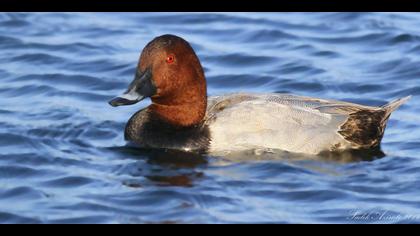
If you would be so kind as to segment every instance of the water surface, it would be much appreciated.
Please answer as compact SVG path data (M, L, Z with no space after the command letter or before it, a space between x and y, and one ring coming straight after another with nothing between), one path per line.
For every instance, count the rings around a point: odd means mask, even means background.
M0 223L420 223L420 106L418 100L420 92L420 15L413 13L209 13L202 14L187 13L1 13L0 18ZM226 157L202 156L168 151L142 150L126 147L123 135L124 124L135 111L150 104L148 100L132 107L111 108L106 101L125 90L133 77L139 54L146 43L156 36L167 33L177 34L190 41L205 68L210 96L231 92L283 92L355 102L370 105L382 105L395 98L412 95L412 100L392 115L380 151L350 153L317 157L283 153L257 153L250 151Z

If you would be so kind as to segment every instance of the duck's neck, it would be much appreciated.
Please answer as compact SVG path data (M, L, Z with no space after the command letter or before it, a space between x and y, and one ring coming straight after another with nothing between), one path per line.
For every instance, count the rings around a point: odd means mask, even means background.
M179 127L189 127L201 124L206 114L207 104L207 98L206 87L204 83L204 86L189 89L190 92L186 91L181 95L177 95L172 97L160 98L152 98L152 104L149 108L153 116L154 116L172 125Z

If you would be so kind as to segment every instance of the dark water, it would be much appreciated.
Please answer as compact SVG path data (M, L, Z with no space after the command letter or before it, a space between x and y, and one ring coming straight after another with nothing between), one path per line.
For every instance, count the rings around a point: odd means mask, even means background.
M221 14L111 13L105 14L71 13L3 14L0 20L0 223L7 223L255 223L420 223L420 106L418 100L420 93L420 14L365 13ZM344 100L371 105L381 105L392 99L413 94L412 100L392 115L383 142L382 151L311 157L301 155L245 152L232 157L209 157L190 154L136 149L125 147L123 131L126 122L135 111L147 105L149 100L133 107L111 108L106 101L124 90L133 77L140 50L151 38L164 33L178 34L191 42L204 65L211 95L236 91L281 92Z

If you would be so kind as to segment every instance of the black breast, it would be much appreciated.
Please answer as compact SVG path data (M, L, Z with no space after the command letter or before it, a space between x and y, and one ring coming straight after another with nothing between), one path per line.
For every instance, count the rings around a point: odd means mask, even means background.
M151 148L180 149L203 153L207 152L210 145L210 133L207 125L201 124L190 127L177 127L161 120L153 116L146 108L133 115L127 124L125 131L125 139L134 143L142 147Z

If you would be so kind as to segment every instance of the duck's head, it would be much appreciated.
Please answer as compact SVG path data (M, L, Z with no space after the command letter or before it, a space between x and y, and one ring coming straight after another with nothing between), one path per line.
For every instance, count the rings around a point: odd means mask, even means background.
M146 45L141 54L135 77L124 94L111 100L109 104L113 106L131 105L137 103L145 98L150 97L153 102L149 109L153 114L167 122L179 126L188 126L195 125L201 122L205 115L207 103L206 83L204 73L199 60L194 51L188 42L180 37L172 35L162 35L154 39Z

